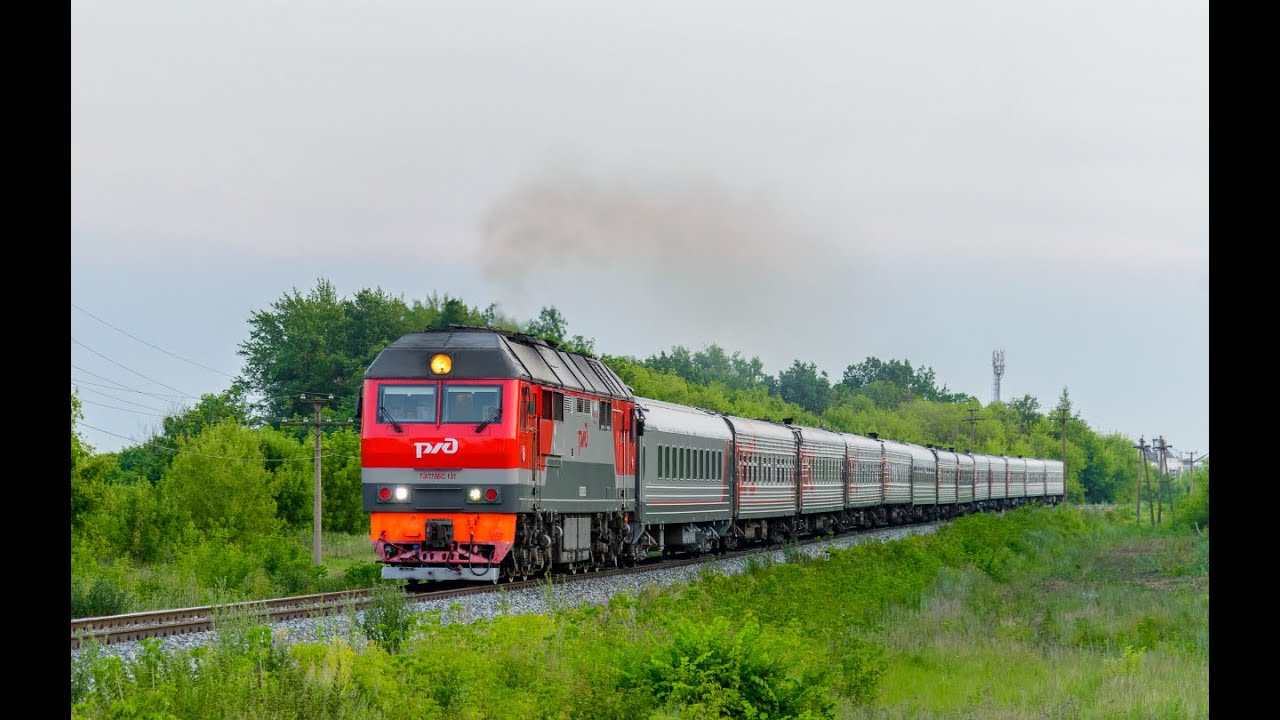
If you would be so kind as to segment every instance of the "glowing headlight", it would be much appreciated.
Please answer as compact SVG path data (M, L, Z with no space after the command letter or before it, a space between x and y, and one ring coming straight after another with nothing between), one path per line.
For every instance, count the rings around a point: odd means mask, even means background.
M433 373L439 375L447 374L451 371L452 363L450 356L446 354L436 354L430 360L430 368Z
M407 499L409 493L408 488L403 486L395 487L394 495L396 500L402 501Z
M468 492L468 497L471 502L479 502L482 496L480 488L471 488Z

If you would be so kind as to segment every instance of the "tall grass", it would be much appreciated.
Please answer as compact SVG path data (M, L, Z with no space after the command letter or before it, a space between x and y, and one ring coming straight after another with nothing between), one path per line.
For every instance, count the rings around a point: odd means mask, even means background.
M232 543L210 537L175 551L167 561L142 563L123 558L103 563L89 557L89 550L73 548L71 587L71 617L89 617L139 611L221 604L282 596L372 587L381 582L380 567L374 560L368 537L363 534L324 533L322 565L314 568L311 559L311 537L311 533L264 537L249 543Z
M326 644L280 647L269 634L241 634L249 640L148 661L192 668L167 674L89 654L73 671L73 717L141 717L144 710L190 717L682 718L686 717L855 718L922 717L1203 717L1207 715L1207 537L1126 527L1106 515L1059 508L963 518L932 535L860 545L797 565L756 563L736 577L707 572L683 586L612 597L605 606L573 608L558 601L549 615L508 615L467 624L441 612L409 623L399 609L369 627L404 628L396 638L367 643L336 637Z

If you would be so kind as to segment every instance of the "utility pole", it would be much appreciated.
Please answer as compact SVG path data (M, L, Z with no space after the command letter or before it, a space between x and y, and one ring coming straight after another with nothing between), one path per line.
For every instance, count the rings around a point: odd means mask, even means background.
M1156 524L1155 507L1152 503L1153 495L1150 484L1149 473L1149 463L1146 454L1147 445L1144 438L1140 437L1140 444L1136 446L1139 451L1140 467L1137 508L1137 520L1140 526L1140 512L1142 489L1144 485L1148 496L1148 504L1151 526L1154 528Z
M1137 485L1135 494L1137 498L1136 507L1136 523L1140 528L1140 512L1142 489L1143 469L1146 463L1145 454L1145 438L1141 435L1139 444L1134 446L1138 451L1138 456L1140 462L1137 475Z
M1061 433L1063 470L1064 496L1066 492L1066 484L1068 475L1067 460L1067 430L1068 412L1066 406L1061 409L1061 416L1062 426Z
M1170 506L1171 520L1172 522L1174 511L1174 503L1172 478L1169 474L1167 460L1169 450L1173 449L1173 446L1167 444L1162 436L1160 437L1161 457L1161 474L1164 479L1165 488L1161 495L1167 494Z
M1156 524L1155 509L1152 501L1156 498L1152 491L1149 477L1150 473L1150 468L1144 453L1143 464L1144 478L1145 486L1148 497L1148 504L1151 527L1154 528Z
M1157 481L1157 523L1162 525L1162 512L1164 496L1164 472L1163 474L1164 447L1163 436L1158 436L1153 444L1159 451L1159 473Z
M333 395L322 396L303 393L299 397L299 401L312 405L314 412L313 420L293 421L283 421L282 425L308 425L313 427L315 436L313 465L314 469L313 528L313 565L317 566L321 565L322 500L321 467L322 431L323 425L348 424L344 422L322 420L321 414L322 406L334 399Z
M973 452L976 444L976 422L982 417L977 414L977 410L971 406L968 409L969 417L962 419L962 422L969 424L970 439L969 452Z

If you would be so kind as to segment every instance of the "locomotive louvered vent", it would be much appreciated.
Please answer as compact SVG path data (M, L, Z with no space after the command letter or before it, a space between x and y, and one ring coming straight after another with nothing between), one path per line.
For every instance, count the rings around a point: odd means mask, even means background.
M565 413L567 414L572 413L575 408L575 398L568 396L564 396Z
M575 398L576 402L576 411L581 414L590 414L591 401L583 398Z

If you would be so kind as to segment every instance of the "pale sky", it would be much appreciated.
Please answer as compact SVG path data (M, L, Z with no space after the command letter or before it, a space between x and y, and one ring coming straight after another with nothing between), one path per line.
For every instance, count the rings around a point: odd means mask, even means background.
M768 3L172 2L72 2L71 154L71 375L85 402L84 436L98 450L115 450L145 436L175 404L227 387L252 312L326 277L345 295L374 286L410 300L443 291L525 320L552 304L603 353L646 356L680 343L696 350L711 342L760 357L772 374L801 358L839 380L846 366L872 356L932 366L948 387L991 401L991 350L1005 349L1004 399L1030 393L1051 408L1064 386L1094 429L1166 438L1179 451L1208 452L1208 11L1206 2L1033 1Z

